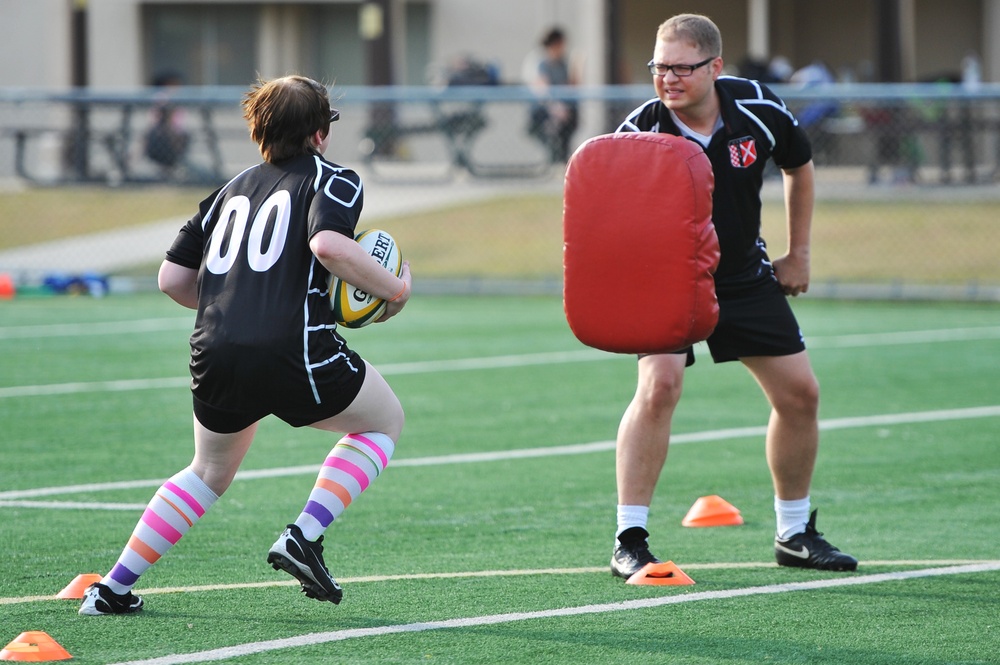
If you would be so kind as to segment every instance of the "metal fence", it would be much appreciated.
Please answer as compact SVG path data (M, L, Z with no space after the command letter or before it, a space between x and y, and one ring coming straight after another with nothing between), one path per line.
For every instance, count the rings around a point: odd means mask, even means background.
M1000 84L984 84L973 90L950 84L831 86L809 88L774 86L812 138L817 168L817 219L829 225L858 214L855 246L845 245L842 252L859 254L862 262L876 262L892 253L912 254L933 237L939 259L967 269L951 273L922 270L919 265L893 272L866 270L864 265L847 263L819 267L818 281L834 290L861 283L942 287L955 294L994 294L1000 283L1000 122ZM588 137L613 131L629 111L653 95L651 85L559 89L543 100L527 88L512 86L458 86L450 87L335 88L334 105L341 109L328 156L358 168L366 179L402 197L432 189L459 199L469 188L559 192L563 163L569 151ZM182 185L211 186L259 160L238 108L243 88L179 88L167 98L161 90L147 89L127 92L0 90L0 181L28 187ZM29 227L0 253L0 273L19 254L35 249ZM776 171L764 190L770 215L780 217L780 181ZM936 206L939 228L928 229L926 219L908 228L909 218ZM969 265L968 257L981 254L985 243L992 256ZM864 250L874 245L881 254L870 257ZM554 262L551 277L558 278L558 261ZM849 206L839 218L837 205Z

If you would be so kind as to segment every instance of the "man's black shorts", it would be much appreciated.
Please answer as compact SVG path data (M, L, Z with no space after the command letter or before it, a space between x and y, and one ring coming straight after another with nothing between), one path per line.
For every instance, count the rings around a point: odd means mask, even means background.
M714 362L719 363L737 360L744 357L763 356L784 356L801 352L806 348L800 328L785 294L776 280L769 279L757 285L736 290L720 290L717 294L720 310L719 322L707 342ZM687 366L694 364L693 348L677 351L688 355Z
M192 354L192 391L195 417L205 428L218 433L238 432L271 413L294 427L306 426L339 414L352 403L360 391L366 377L366 364L360 356L344 344L330 361L315 367L307 374L300 357L293 363L290 356L258 349L235 348L230 345Z

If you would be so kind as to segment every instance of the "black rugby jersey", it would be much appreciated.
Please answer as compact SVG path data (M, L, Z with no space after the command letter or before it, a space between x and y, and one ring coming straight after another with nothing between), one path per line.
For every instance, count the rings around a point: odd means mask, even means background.
M760 192L767 160L772 159L780 168L794 168L806 164L813 157L809 140L783 102L766 86L756 81L733 77L719 77L715 83L723 126L714 133L705 151L712 165L715 179L713 198L713 221L720 241L721 257L715 278L717 287L738 287L774 275L760 235L761 209ZM619 127L617 131L647 131L681 135L667 108L657 97L636 108Z
M263 163L244 171L199 204L199 211L181 230L167 254L167 261L198 270L198 312L191 340L193 371L200 355L228 349L271 356L283 354L291 368L298 367L308 373L342 353L344 341L332 331L336 327L328 298L328 272L309 250L309 240L320 230L331 230L353 238L363 203L363 188L358 174L314 154L300 156L275 164Z

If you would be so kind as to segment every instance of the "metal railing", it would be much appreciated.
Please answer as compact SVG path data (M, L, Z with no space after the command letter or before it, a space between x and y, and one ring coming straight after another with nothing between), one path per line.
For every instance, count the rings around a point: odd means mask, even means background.
M1000 264L995 257L1000 244L1000 84L984 84L973 89L951 84L877 85L832 85L810 88L774 86L812 139L817 170L817 234L835 234L839 215L859 214L830 209L846 199L872 201L878 206L860 214L878 217L854 222L862 230L849 240L820 238L823 246L851 256L850 262L814 262L817 281L840 293L855 282L887 285L932 284L962 294L1000 293ZM654 95L650 85L558 88L544 98L522 86L334 88L332 101L342 112L326 156L359 170L367 181L392 189L394 198L416 196L421 186L431 186L442 196L513 181L559 191L566 154L589 137L613 131L630 111ZM90 186L197 185L204 191L260 160L241 115L242 88L179 88L166 100L160 90L109 91L87 90L55 91L0 89L0 180L36 187ZM781 216L780 182L776 172L765 184L765 226ZM177 125L185 137L177 145L166 133L154 131L165 104L182 113ZM26 233L23 238L6 238L6 257L33 243L29 230L13 225L8 234ZM568 107L575 111L573 132L566 133L543 115L559 116ZM938 254L933 271L918 257ZM547 278L559 280L558 255ZM884 260L912 254L909 265ZM929 222L915 217L938 215Z
M75 90L58 92L0 89L0 177L15 176L33 184L178 182L199 183L218 180L257 157L239 112L243 88L180 88L166 100L160 90L113 91ZM547 133L537 116L555 104L578 111L569 148L592 135L613 131L627 112L653 95L651 86L578 87L554 90L542 100L534 91L522 86L462 86L454 87L346 87L333 90L335 102L345 113L334 129L334 154L346 163L367 165L375 177L449 179L462 170L476 177L541 177L551 175L550 166L566 157L553 147L558 128ZM817 166L852 169L857 182L995 183L1000 173L1000 84L985 84L973 90L950 84L876 85L831 85L813 88L774 86L813 139ZM156 134L154 118L165 105L185 116L180 130L186 135L181 156L170 157L169 133Z

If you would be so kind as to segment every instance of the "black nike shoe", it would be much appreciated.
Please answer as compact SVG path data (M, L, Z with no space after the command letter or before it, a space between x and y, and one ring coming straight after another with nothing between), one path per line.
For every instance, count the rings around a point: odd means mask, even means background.
M99 583L95 583L86 589L78 614L95 616L132 613L140 611L143 607L143 602L142 598L131 593L121 594L114 593L109 586Z
M308 541L303 535L299 527L291 523L279 537L268 553L267 560L275 570L283 570L297 579L301 584L303 593L308 597L337 604L341 601L343 593L341 588L330 574L323 560L322 536L315 542Z
M815 525L818 510L813 510L804 532L792 536L786 539L776 538L774 543L776 560L779 566L798 567L834 571L855 571L858 564L857 558L842 552L824 539L823 534L817 531Z
M661 563L649 550L647 540L649 533L642 527L631 527L622 532L618 538L618 544L615 548L610 563L612 575L623 578L627 580L649 563Z

